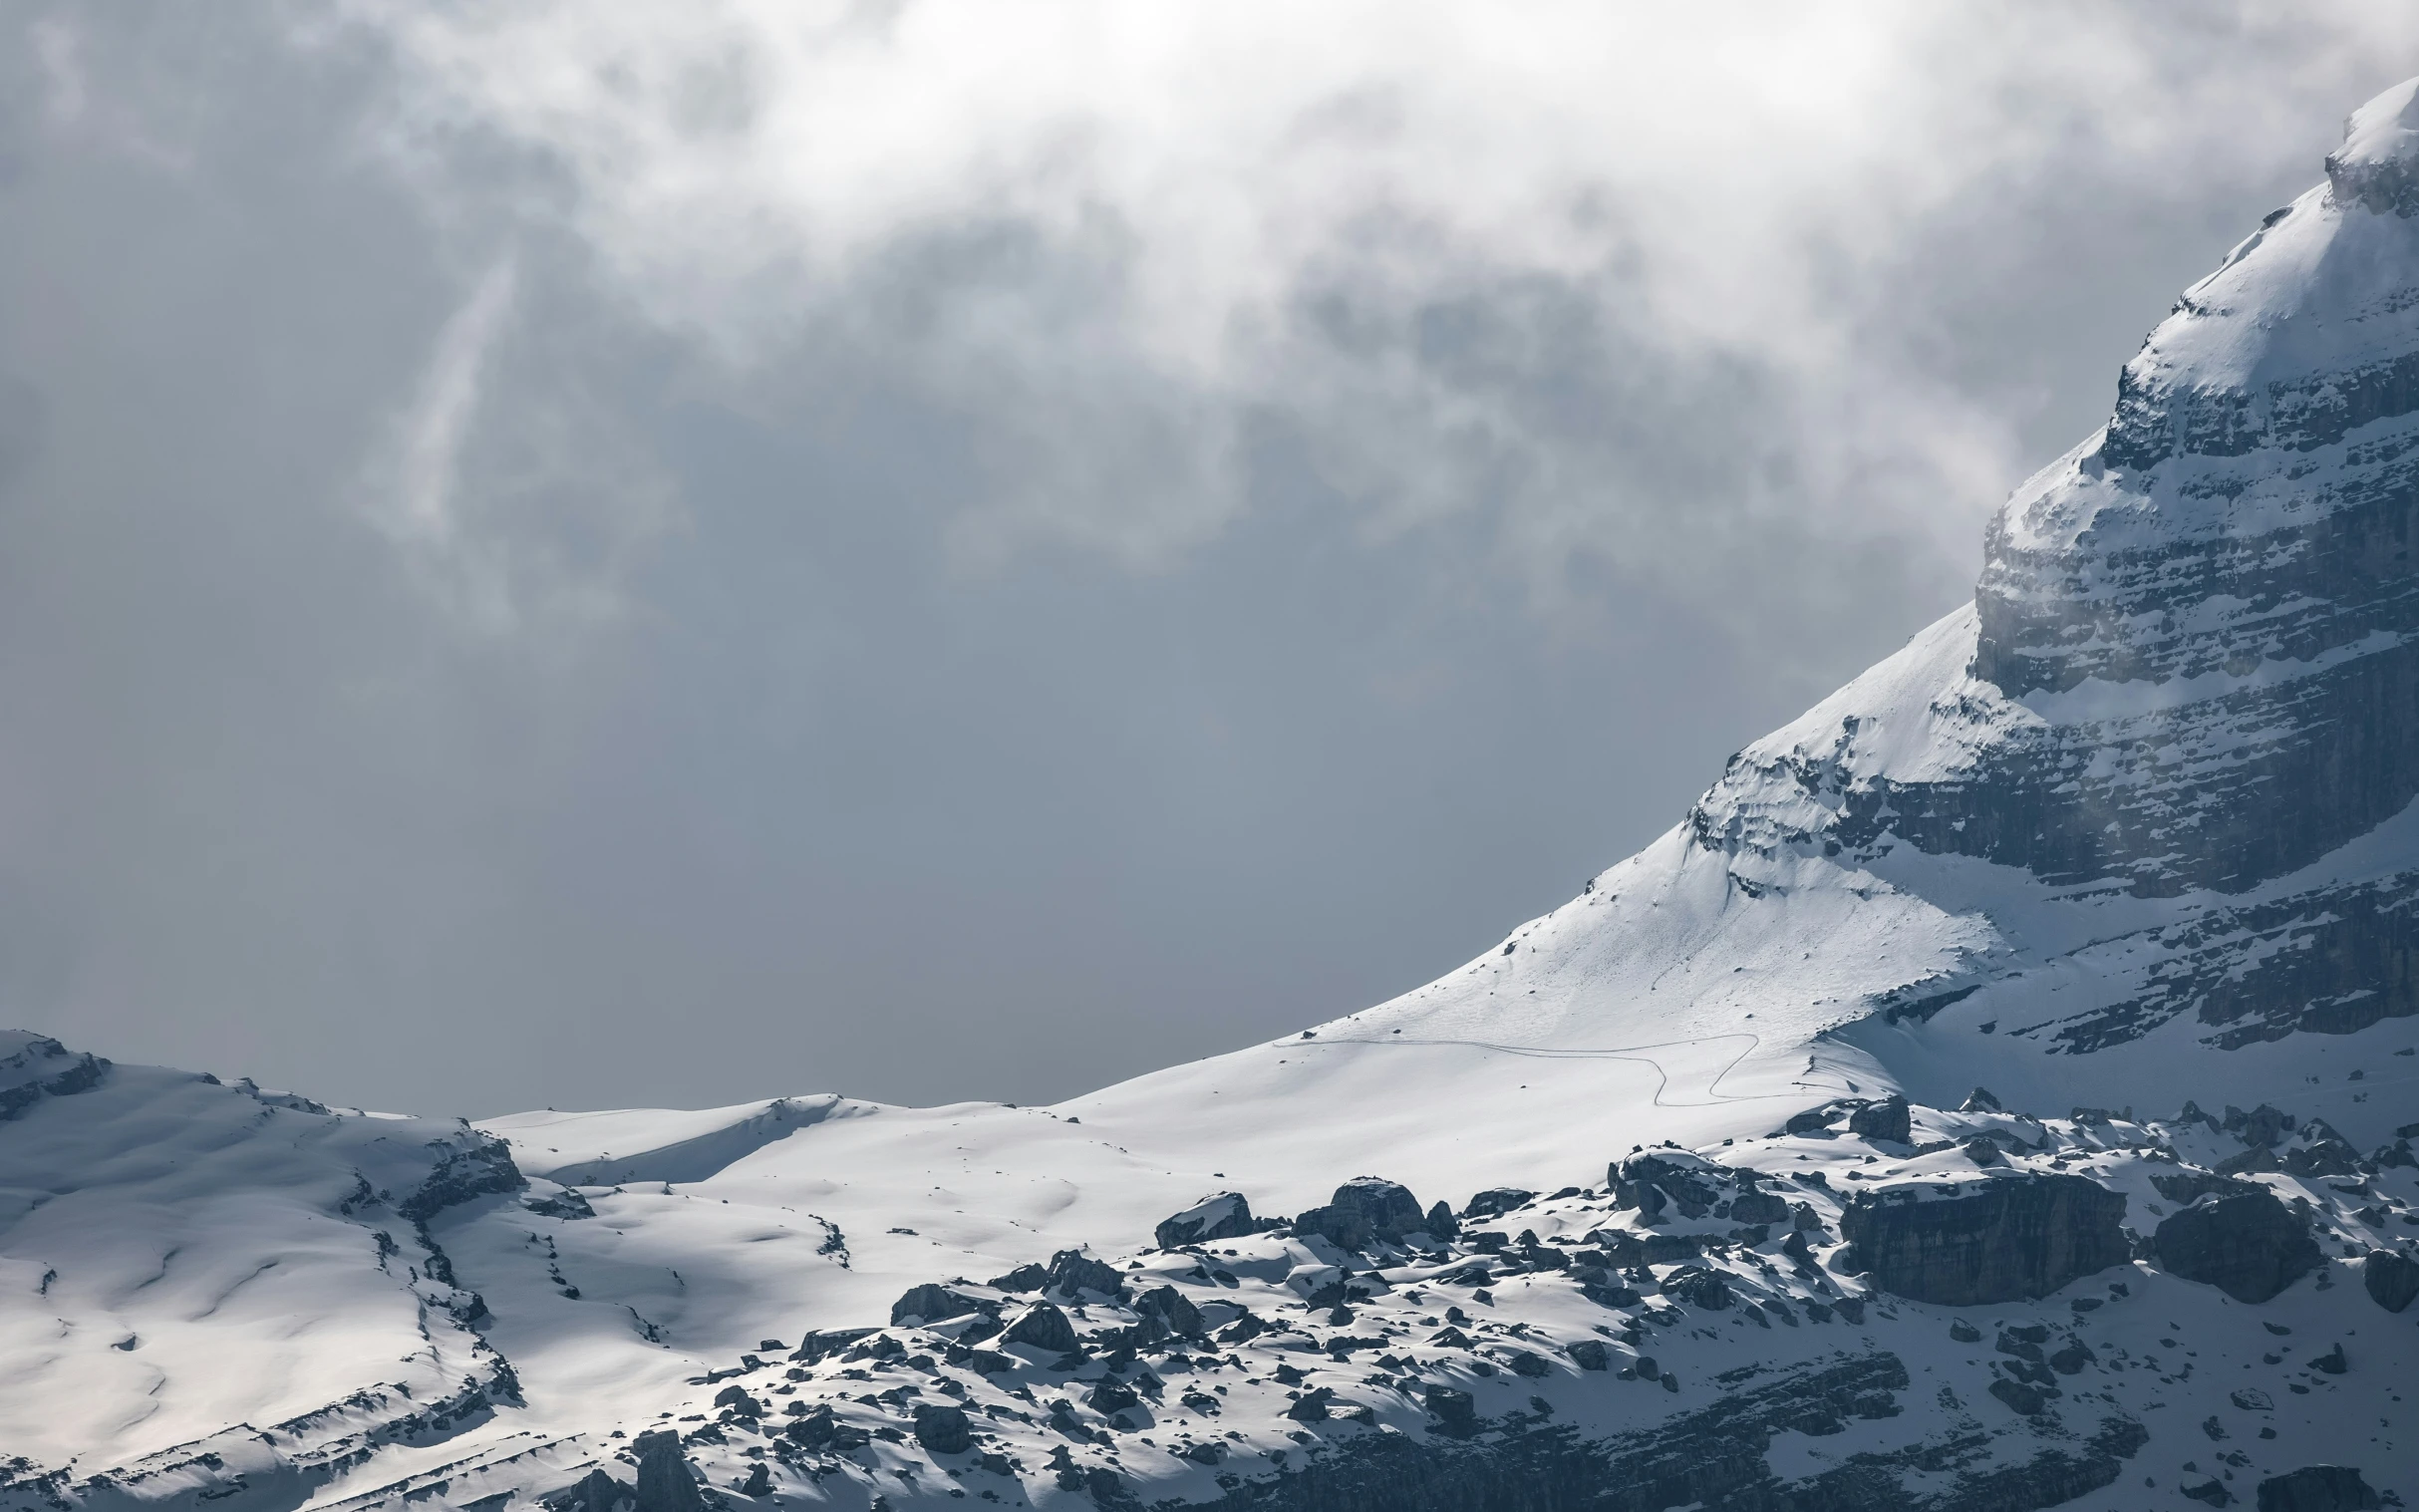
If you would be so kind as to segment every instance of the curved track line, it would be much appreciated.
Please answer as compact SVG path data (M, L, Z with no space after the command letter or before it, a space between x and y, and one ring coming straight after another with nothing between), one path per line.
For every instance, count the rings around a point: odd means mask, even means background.
M1651 1105L1662 1107L1713 1106L1720 1102L1763 1100L1798 1095L1794 1093L1732 1094L1719 1091L1719 1083L1762 1044L1760 1035L1750 1032L1603 1050L1557 1050L1456 1039L1432 1039L1391 1036L1382 1039L1323 1037L1298 1050L1324 1045L1408 1046L1474 1048L1503 1054L1553 1059L1616 1059L1648 1064L1658 1072L1659 1080ZM1663 1095L1673 1077L1659 1059L1643 1052L1701 1046L1723 1041L1743 1040L1748 1043L1713 1075L1706 1088L1712 1102L1667 1102Z

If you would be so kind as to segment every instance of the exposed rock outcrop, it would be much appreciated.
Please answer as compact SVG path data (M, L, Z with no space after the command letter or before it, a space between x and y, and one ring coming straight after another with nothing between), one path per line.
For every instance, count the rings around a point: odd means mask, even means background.
M893 1326L934 1323L962 1317L983 1310L985 1306L981 1301L941 1284L923 1284L910 1289L893 1304L889 1319Z
M2321 1256L2305 1222L2264 1188L2204 1198L2163 1220L2154 1234L2153 1247L2161 1267L2182 1278L2215 1286L2240 1302L2256 1304L2269 1300L2320 1263Z
M1709 1406L1640 1431L1593 1441L1566 1425L1514 1417L1471 1439L1479 1425L1465 1391L1430 1386L1426 1395L1442 1441L1375 1433L1339 1443L1331 1453L1272 1481L1239 1484L1210 1506L1225 1512L1646 1512L1690 1505L1723 1509L1853 1509L1857 1512L1942 1512L1975 1508L2019 1512L2054 1506L2113 1483L2148 1436L2130 1419L2108 1418L2088 1438L1995 1466L1970 1443L1932 1440L1886 1454L1866 1454L1804 1479L1783 1479L1764 1458L1775 1433L1835 1434L1847 1420L1894 1416L1909 1376L1897 1357L1878 1353L1741 1388ZM1910 1471L1925 1471L1921 1491L1901 1480Z
M1135 1298L1132 1305L1136 1313L1147 1319L1156 1319L1171 1334L1178 1337L1196 1337L1204 1333L1204 1320L1198 1308L1173 1286L1162 1285L1143 1292Z
M1154 1240L1161 1249L1174 1249L1226 1238L1242 1237L1259 1231L1248 1202L1241 1194L1221 1191L1158 1223L1154 1231Z
M1858 1194L1842 1212L1842 1231L1878 1289L1912 1300L1954 1307L2040 1298L2083 1276L2126 1262L2130 1250L2121 1231L2126 1199L2081 1176L2027 1172L1943 1183L1913 1184Z
M1415 1197L1402 1185L1377 1177L1359 1177L1336 1188L1329 1204L1299 1213L1293 1222L1296 1232L1319 1235L1347 1250L1360 1250L1374 1240L1399 1243L1406 1235L1425 1229L1425 1216Z
M541 1499L541 1503L553 1512L616 1512L617 1508L636 1506L636 1493L632 1487L616 1480L601 1466L590 1470L586 1476L571 1486Z
M1046 1276L1046 1291L1073 1297L1087 1290L1112 1299L1122 1299L1125 1293L1125 1284L1122 1276L1115 1268L1075 1250L1062 1250L1054 1255Z
M2380 1497L2366 1482L2359 1468L2331 1465L2311 1465L2262 1480L2257 1491L2257 1512L2372 1512L2383 1505Z
M913 1436L922 1447L935 1454L959 1454L971 1448L973 1442L970 1422L964 1410L956 1405L940 1403L923 1403L916 1406L913 1419Z
M2396 820L2419 794L2419 561L2408 548L2419 505L2419 218L2406 213L2419 164L2399 120L2413 98L2405 85L2363 108L2321 185L2268 216L2219 268L2186 292L2121 373L2110 423L2018 488L1988 528L1972 606L1937 627L1936 656L1912 652L1740 754L1689 814L1690 842L1760 888L1766 861L1819 854L1849 868L1904 850L1984 860L2058 889L2092 884L2181 903L2167 918L2049 937L2012 911L1988 910L2006 948L1996 958L1910 982L1878 979L1867 1000L1877 1015L1903 1022L1956 1008L1973 1030L2021 1012L2008 1031L2078 1055L2137 1040L2182 1017L2197 1021L2199 1045L2227 1052L2302 1034L2338 1036L2419 1013L2419 881L2405 841L2376 846L2333 873L2312 864ZM2100 980L2100 1006L2040 1021L2028 1016L2040 974L1999 974L2018 959Z
M439 1212L480 1196L517 1191L526 1184L505 1141L466 1130L449 1139L430 1142L437 1156L428 1178L396 1209L404 1218L422 1224Z
M1855 1109L1849 1117L1850 1132L1860 1138L1906 1143L1910 1140L1912 1131L1910 1105L1907 1098L1902 1095L1894 1095Z
M1035 1303L1012 1321L1000 1337L1003 1345L1023 1346L1043 1351L1062 1353L1075 1349L1078 1341L1071 1323L1060 1309L1045 1300Z
M1467 1220L1474 1221L1496 1217L1516 1209L1531 1200L1537 1193L1515 1187L1496 1187L1476 1193L1465 1206L1462 1216Z
M1652 1223L1668 1208L1689 1219L1703 1217L1721 1197L1723 1186L1732 1179L1729 1171L1700 1156L1671 1148L1639 1152L1610 1165L1607 1176L1617 1207L1637 1210Z
M2419 1295L2419 1262L2390 1250L2372 1250L2362 1261L2362 1283L2370 1298L2390 1313L2402 1313Z
M88 1091L100 1084L112 1062L87 1053L72 1053L54 1038L22 1032L5 1032L0 1037L0 1121L16 1118L46 1096L66 1096Z
M679 1434L665 1429L638 1434L632 1445L637 1457L636 1499L638 1512L703 1512L704 1503L682 1450Z

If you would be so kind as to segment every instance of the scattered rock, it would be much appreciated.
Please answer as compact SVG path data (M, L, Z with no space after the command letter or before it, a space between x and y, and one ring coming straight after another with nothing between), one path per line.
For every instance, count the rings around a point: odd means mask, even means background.
M1050 1274L1042 1265L1027 1263L987 1283L992 1289L1008 1293L1026 1293L1040 1290L1049 1284Z
M2153 1236L2153 1250L2160 1264L2173 1275L2215 1286L2240 1302L2256 1304L2269 1300L2319 1264L2322 1257L2303 1220L2267 1190L2207 1197L2163 1220Z
M2004 1110L1999 1100L1984 1087L1977 1085L1959 1107L1958 1111L1968 1113L1987 1111L1995 1112Z
M2314 1358L2310 1362L2310 1367L2322 1373L2337 1375L2345 1374L2349 1366L2342 1345L2338 1341L2327 1354Z
M1603 1371L1608 1369L1610 1364L1610 1349L1601 1341L1585 1340L1571 1344L1566 1352L1575 1364L1585 1371Z

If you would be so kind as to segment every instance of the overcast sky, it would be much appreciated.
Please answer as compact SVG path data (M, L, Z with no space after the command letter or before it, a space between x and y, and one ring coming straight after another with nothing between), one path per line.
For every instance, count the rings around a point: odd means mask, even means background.
M2397 4L1670 6L772 0L0 4L0 1018L114 1057L242 1073L346 1102L474 1116L527 1105L705 1104L824 1088L891 1100L1046 1099L1366 1006L1450 969L1670 824L1738 746L1792 715L1966 596L1987 510L2104 415L2118 367L2183 288L2319 171L2345 113L2419 67L2419 12Z

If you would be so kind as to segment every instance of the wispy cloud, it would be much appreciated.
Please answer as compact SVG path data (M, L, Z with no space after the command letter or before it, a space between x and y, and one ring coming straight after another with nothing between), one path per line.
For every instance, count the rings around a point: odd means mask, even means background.
M479 417L481 391L490 354L512 314L517 276L514 260L508 254L492 262L438 335L413 399L391 421L368 474L373 519L411 553L436 586L476 622L493 628L508 625L514 612L495 544L467 530L461 514L462 456Z

